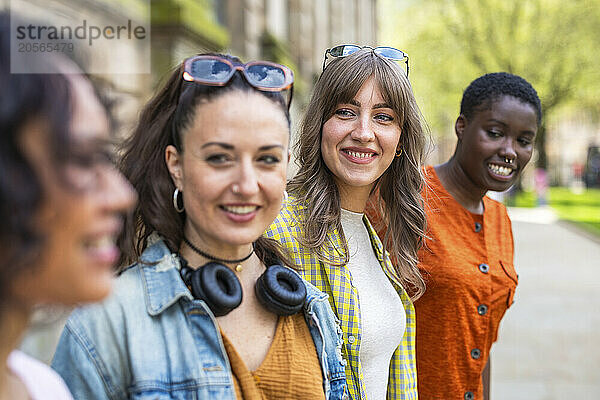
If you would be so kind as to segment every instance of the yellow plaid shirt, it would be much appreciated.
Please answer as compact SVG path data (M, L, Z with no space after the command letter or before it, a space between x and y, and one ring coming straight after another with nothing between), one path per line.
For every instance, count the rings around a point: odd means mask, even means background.
M343 355L349 362L346 366L346 375L349 392L353 399L366 399L363 383L363 377L359 354L361 342L361 324L358 294L352 283L352 278L349 270L343 266L338 266L344 261L344 249L342 235L336 230L328 233L326 242L321 249L325 259L332 260L333 265L320 261L315 253L308 250L301 246L299 239L304 236L303 221L305 217L304 206L290 196L289 201L266 232L266 236L276 239L287 249L291 257L300 268L299 273L307 280L324 292L328 293L331 305L340 320L344 338ZM401 343L394 353L390 363L387 399L418 399L415 347L416 324L415 309L409 297L400 284L389 257L375 231L365 215L364 221L369 233L374 251L383 269L398 293L404 306L406 315L406 330Z

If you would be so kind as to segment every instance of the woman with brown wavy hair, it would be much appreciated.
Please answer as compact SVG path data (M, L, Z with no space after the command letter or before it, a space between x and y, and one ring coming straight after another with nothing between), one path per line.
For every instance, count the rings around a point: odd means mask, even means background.
M311 399L338 400L346 396L345 374L340 352L341 338L327 296L284 265L286 258L275 241L261 236L280 211L285 192L290 126L289 103L282 94L292 87L293 75L287 67L265 61L243 62L229 55L201 54L186 59L143 110L137 127L125 148L120 166L140 194L139 205L127 222L123 248L132 265L122 270L113 295L103 304L77 309L67 322L52 365L61 374L76 398L87 399Z
M424 284L416 266L416 255L421 244L426 222L420 193L423 183L422 166L425 137L421 116L405 70L395 62L408 58L401 51L388 47L368 48L346 45L327 50L326 56L333 56L316 85L302 124L296 149L299 171L287 186L290 196L286 206L266 233L285 245L305 278L330 295L330 302L341 322L344 340L343 354L347 361L346 376L352 398L386 399L417 399L415 356L415 312L407 290L416 298L424 292ZM370 194L377 188L387 205L383 211L388 225L389 248L385 249L363 212ZM394 268L387 253L399 254L402 261Z

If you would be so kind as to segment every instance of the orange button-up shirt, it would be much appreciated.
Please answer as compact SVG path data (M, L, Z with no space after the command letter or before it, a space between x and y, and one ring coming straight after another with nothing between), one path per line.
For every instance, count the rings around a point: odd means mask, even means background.
M513 240L510 220L503 205L487 197L483 197L484 215L472 214L464 208L445 190L431 165L425 169L428 186L423 193L428 225L426 242L419 254L419 268L427 284L427 291L415 304L417 319L417 358L418 390L420 400L483 399L483 390L481 375L488 359L491 346L496 339L499 324L507 309L512 303L518 280L513 264ZM386 228L371 201L366 213L382 238Z

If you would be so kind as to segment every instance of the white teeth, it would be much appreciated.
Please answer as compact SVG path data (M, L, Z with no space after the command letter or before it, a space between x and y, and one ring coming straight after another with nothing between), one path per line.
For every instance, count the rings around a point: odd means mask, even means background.
M346 151L348 154L354 157L359 158L369 158L374 156L374 153L365 153L350 151Z
M502 176L507 176L511 174L513 170L510 168L490 163L489 163L487 167L495 173Z
M229 212L236 214L247 214L256 210L258 206L223 206L223 210L224 209Z

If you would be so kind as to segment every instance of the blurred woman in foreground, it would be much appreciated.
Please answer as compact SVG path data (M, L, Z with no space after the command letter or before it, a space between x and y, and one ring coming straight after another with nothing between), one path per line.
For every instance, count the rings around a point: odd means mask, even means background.
M70 305L101 300L110 292L114 267L120 255L115 242L122 228L122 215L133 207L136 193L111 163L110 128L106 111L99 101L91 84L70 61L57 57L39 57L49 74L10 73L10 21L8 15L0 13L0 164L0 271L0 399L72 399L60 377L43 364L16 350L25 331L34 307L41 304L57 304Z

